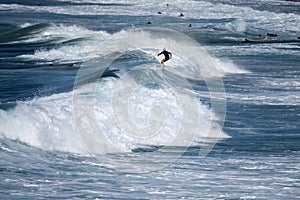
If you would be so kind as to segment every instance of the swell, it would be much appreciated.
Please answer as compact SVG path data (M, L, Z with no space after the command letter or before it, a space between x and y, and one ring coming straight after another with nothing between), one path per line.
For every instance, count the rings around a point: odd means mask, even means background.
M0 42L2 43L16 41L25 39L31 36L32 35L38 34L42 32L46 29L51 26L50 24L42 23L43 24L38 24L30 25L26 27L22 27L16 26L18 27L12 27L7 30L6 30L1 34L0 35Z

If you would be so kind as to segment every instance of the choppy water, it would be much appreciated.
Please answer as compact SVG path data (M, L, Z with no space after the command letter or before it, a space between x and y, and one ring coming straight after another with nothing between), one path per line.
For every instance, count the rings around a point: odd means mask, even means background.
M299 155L300 129L300 52L300 3L295 1L180 1L146 1L132 2L123 0L107 1L48 0L39 2L33 1L4 1L0 2L0 173L1 177L0 194L1 199L297 199L300 195L300 159ZM156 56L165 47L173 53L173 58L163 66L158 63L161 58Z

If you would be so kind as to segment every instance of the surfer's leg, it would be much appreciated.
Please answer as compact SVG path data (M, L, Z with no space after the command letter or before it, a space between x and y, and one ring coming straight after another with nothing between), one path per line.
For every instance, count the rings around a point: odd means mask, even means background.
M168 58L164 58L163 60L162 58L161 64L165 64L163 63L169 60Z

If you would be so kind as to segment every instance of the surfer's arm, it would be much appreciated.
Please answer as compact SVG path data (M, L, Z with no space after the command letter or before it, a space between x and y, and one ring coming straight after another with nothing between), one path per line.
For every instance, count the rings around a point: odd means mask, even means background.
M169 52L170 58L172 58L172 54L173 53Z
M156 55L159 56L163 53L161 51L159 54Z

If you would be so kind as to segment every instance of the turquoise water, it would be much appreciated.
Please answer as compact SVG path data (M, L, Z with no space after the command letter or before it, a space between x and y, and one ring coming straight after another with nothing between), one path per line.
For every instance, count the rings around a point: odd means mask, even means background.
M108 1L47 0L38 5L37 1L1 1L0 6L0 163L0 199L297 199L300 194L299 158L300 86L300 47L299 2L291 1L171 1ZM155 56L165 47L173 53L173 58L163 66L159 64L160 57Z

